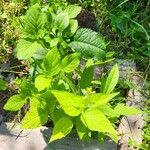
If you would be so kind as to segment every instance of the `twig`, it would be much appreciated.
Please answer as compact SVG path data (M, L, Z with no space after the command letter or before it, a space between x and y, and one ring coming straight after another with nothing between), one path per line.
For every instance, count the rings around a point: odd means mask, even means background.
M10 73L21 74L26 74L28 73L14 71L10 70L4 70L0 69L0 72Z

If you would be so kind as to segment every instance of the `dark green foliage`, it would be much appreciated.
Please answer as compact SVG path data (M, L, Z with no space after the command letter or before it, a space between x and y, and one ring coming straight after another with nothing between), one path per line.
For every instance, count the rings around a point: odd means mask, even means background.
M106 54L104 50L105 50L106 46L104 42L104 41L101 36L98 35L98 33L93 31L89 29L82 29L82 28L78 30L74 37L74 41L73 41L68 45L72 48L78 52L80 52L83 57L86 58L94 58L96 60L104 60Z

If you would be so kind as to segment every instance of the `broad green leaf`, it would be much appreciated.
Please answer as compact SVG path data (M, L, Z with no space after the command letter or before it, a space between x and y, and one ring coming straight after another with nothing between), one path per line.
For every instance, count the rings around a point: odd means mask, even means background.
M83 100L82 96L80 96L67 92L63 91L59 91L53 90L52 92L57 99L60 105L64 111L64 112L70 116L77 116L83 111L84 107L84 98Z
M74 54L70 54L63 58L61 63L62 69L61 71L63 72L70 73L74 71L79 64L80 60L79 62L79 54L75 53Z
M62 31L68 27L69 25L69 18L68 13L64 12L62 12L56 16L55 21L55 27L61 31Z
M86 58L92 58L96 59L101 60L105 58L105 54L104 50L106 47L105 43L104 42L104 41L101 36L97 33L89 29L85 29L81 28L82 29L77 30L77 32L74 37L74 41L69 44L70 47L76 51L80 53L81 53L82 56Z
M38 75L35 79L35 87L39 90L37 91L41 91L49 87L51 83L51 79L47 77L44 75Z
M118 95L118 93L114 93L112 94L103 94L105 95L101 94L103 95L99 94L93 94L92 98L95 100L96 100L93 105L92 107L98 107L102 105L106 104L111 100L117 95Z
M119 69L117 64L115 65L114 65L109 74L104 85L103 92L106 93L111 93L114 89L118 81L119 77Z
M15 95L11 97L7 102L4 107L5 110L14 111L19 111L17 110L21 109L21 106L22 108L25 103L26 103L26 99L22 97L19 95Z
M42 46L38 43L35 41L31 41L23 39L19 40L19 41L17 45L16 52L18 60L19 59L27 59L27 60L31 59L31 58L35 52L36 53L39 49L42 49Z
M92 94L87 97L86 101L91 104L95 106L96 107L97 105L97 107L101 105L103 105L107 103L113 98L117 95L119 94L117 93L108 94L100 93L94 93L96 94Z
M72 128L73 128L73 124L71 120L70 121L69 117L63 117L59 119L56 123L53 130L52 135L50 139L50 142L60 139L64 137L71 132Z
M70 22L70 32L71 36L74 35L78 28L78 24L77 20L75 20L71 19Z
M82 140L88 138L88 134L89 132L88 128L84 125L80 119L80 118L79 116L76 120L76 124L75 125L78 135L81 141Z
M61 63L60 65L61 58L59 53L57 49L55 48L53 48L53 49L49 51L45 57L42 65L44 66L44 70L47 72L44 72L48 75L54 76L54 75L58 74L61 69Z
M97 109L90 109L86 110L83 114L82 112L81 119L85 126L89 128L89 129L93 131L104 132L110 133L114 135L117 135L117 133L113 127L111 123L101 111Z
M69 16L69 18L73 18L77 17L77 16L81 11L81 7L80 7L76 5L71 5L67 6L67 8L65 10L65 12L67 12Z
M4 80L0 79L0 91L2 91L6 90L7 86L6 88L6 82Z
M126 106L122 103L121 103L117 104L117 105L114 110L116 114L120 115L118 116L123 115L129 116L127 115L135 115L144 113L140 110L133 107Z
M94 66L90 66L90 67L85 68L81 76L81 79L79 83L81 88L84 88L82 89L86 88L91 85L91 82L93 78L94 70Z
M39 108L33 107L30 108L30 109L26 114L22 121L22 123L21 127L25 129L30 129L39 127L43 125L47 122L48 118L48 115L47 110Z
M29 37L30 39L33 35L35 40L36 39L39 31L43 28L46 21L45 15L41 12L39 4L34 4L36 5L31 6L27 12L24 19L24 26L23 31L24 35L27 34L27 36L30 35Z

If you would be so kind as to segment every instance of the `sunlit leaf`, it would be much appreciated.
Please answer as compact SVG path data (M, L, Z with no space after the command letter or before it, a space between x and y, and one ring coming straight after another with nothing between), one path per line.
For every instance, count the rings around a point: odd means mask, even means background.
M67 117L63 117L59 119L56 123L53 130L52 135L50 139L50 142L52 142L52 141L60 139L64 137L71 132L72 128L73 128L73 124L71 120Z
M104 85L103 92L106 93L111 93L114 89L118 81L119 77L119 69L117 64L115 65L114 65L109 74Z
M14 111L19 111L17 110L21 109L21 106L22 108L25 103L26 103L26 99L22 97L20 96L22 95L15 95L13 96L9 99L8 100L4 107L5 110Z

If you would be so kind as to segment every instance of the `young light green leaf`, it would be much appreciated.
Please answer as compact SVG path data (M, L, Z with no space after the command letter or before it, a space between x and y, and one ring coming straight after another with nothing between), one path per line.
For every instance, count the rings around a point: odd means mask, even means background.
M95 100L95 101L92 107L98 107L102 105L106 104L111 100L117 95L118 95L118 93L114 93L112 94L93 94L92 98Z
M26 114L22 121L22 123L21 127L25 129L30 129L39 127L43 125L47 122L48 118L48 113L46 109L43 109L39 107L38 108L34 107L31 107L30 109Z
M82 29L77 30L77 32L74 37L74 41L69 44L70 47L76 51L80 53L81 53L82 56L86 58L92 58L96 59L101 60L105 58L105 54L104 50L106 47L105 43L104 42L104 41L101 36L97 33L89 29L85 29L81 28Z
M29 37L27 38L37 39L38 33L42 28L43 30L44 25L46 21L45 14L41 12L43 11L40 10L40 8L39 4L34 4L36 5L31 6L27 12L24 18L24 28L22 29L23 33L23 37L25 38Z
M63 58L61 64L62 68L61 71L63 72L70 73L74 71L79 64L79 54L75 53L73 54L67 55L67 56Z
M83 100L82 96L78 96L74 94L67 92L63 91L59 91L53 90L52 92L57 99L59 103L64 111L64 112L70 116L77 116L83 111L84 107L84 98Z
M102 105L107 103L113 98L117 95L119 94L117 93L108 94L102 93L96 93L89 95L86 100L87 101L92 104L98 103L96 104L100 103Z
M117 105L114 110L117 115L118 113L118 116L123 115L127 115L125 116L131 115L135 115L144 113L142 111L133 107L126 106L122 103L121 103L117 104Z
M61 32L68 27L69 23L69 18L68 13L64 12L62 12L56 16L55 21L55 27L61 31Z
M80 7L76 5L71 5L67 6L67 8L65 10L65 12L67 12L69 16L69 18L73 18L77 17L77 16L81 11L81 7Z
M90 67L85 68L81 76L81 79L79 83L81 88L84 89L91 85L91 82L93 78L94 70L94 66L90 66Z
M19 111L17 110L21 109L21 106L22 108L25 103L26 103L26 99L22 97L19 95L15 95L11 97L7 102L4 107L5 110L14 111Z
M111 123L101 111L97 109L88 109L88 110L82 113L81 118L81 119L85 126L89 128L89 129L93 131L104 132L110 133L114 135L117 135L117 133L115 129L113 127Z
M101 92L106 93L111 93L115 87L118 81L119 77L119 69L117 64L115 65L114 65L109 74L104 85L103 91Z
M63 117L59 119L56 123L54 127L50 141L50 142L60 139L64 137L71 132L72 128L73 128L73 124L71 120L70 121L69 117Z
M40 49L42 49L42 46L38 43L35 41L31 41L23 39L19 40L19 41L17 45L16 51L17 57L18 59L22 59L27 60L31 59L31 58L33 55L34 54Z
M38 75L35 79L35 87L39 90L37 91L41 91L49 87L51 83L51 78L46 77L45 75Z
M60 65L61 58L59 53L57 49L55 48L54 48L48 52L43 61L43 64L42 64L44 67L45 73L48 75L53 76L59 73L61 69L61 63Z

